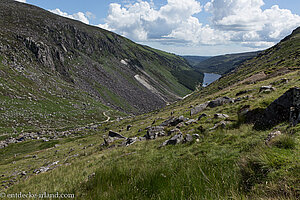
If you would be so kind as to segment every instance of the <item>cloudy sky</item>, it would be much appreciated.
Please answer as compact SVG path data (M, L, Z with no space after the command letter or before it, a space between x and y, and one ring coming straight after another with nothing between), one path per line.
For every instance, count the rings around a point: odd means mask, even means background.
M229 53L252 51L265 49L275 44L289 34L300 25L300 0L18 0L31 4L36 5L57 14L74 19L112 31L129 38L136 42L167 51L182 55L217 55Z

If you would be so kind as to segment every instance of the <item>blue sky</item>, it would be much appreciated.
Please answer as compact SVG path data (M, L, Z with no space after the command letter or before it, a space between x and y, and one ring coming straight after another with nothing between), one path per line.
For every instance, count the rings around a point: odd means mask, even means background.
M167 51L182 55L218 55L228 53L244 52L265 49L275 44L297 27L300 26L300 1L290 0L26 0L18 0L38 6L57 14L67 17L79 20L85 23L107 29L129 38L136 42Z

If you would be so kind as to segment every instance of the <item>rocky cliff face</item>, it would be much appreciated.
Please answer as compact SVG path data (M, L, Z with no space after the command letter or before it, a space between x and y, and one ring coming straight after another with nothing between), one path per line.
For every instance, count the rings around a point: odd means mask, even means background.
M168 103L176 100L190 92L202 79L202 74L197 72L192 81L187 85L180 76L194 72L183 58L144 46L138 45L116 34L72 20L57 16L34 6L23 4L10 0L1 0L0 5L1 12L0 17L0 57L3 65L17 71L34 82L38 88L42 88L46 91L51 90L60 91L64 97L73 92L63 87L64 83L77 90L88 93L92 98L96 99L109 106L125 112L138 113L150 111L161 107ZM140 81L134 77L140 77L144 82ZM7 70L2 73L7 75ZM145 86L150 85L153 89ZM11 74L12 78L16 75Z

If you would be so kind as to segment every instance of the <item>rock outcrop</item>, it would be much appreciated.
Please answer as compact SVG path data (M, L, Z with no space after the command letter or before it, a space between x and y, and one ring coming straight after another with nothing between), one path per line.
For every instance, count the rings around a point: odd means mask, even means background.
M160 148L161 147L169 145L175 145L181 143L184 139L183 135L184 134L180 133L167 140L162 144L161 144Z
M147 134L144 136L147 140L156 139L157 137L161 137L166 135L164 129L164 127L162 126L154 126L156 127L151 127L147 130Z
M257 129L267 129L272 127L280 123L287 121L289 121L292 126L293 126L297 125L300 121L300 88L291 88L285 93L269 105L264 111L262 115L255 123L254 128Z
M219 98L218 98L209 102L208 105L208 107L213 108L218 106L222 106L222 105L230 103L234 103L234 100L228 97L221 97Z
M191 109L190 114L191 116L199 113L206 109L209 103L210 102L208 102L198 105Z

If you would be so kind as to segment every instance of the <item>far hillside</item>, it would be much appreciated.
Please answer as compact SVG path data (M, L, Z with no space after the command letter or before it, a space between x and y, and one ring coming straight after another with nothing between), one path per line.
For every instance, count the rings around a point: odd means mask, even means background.
M222 75L227 73L231 71L247 60L249 60L257 56L261 51L256 51L258 52L252 52L233 54L229 54L211 57L195 56L183 56L189 63L192 66L198 70L205 73L213 73Z
M193 56L187 55L189 56L181 56L184 58L188 61L191 66L195 66L202 62L203 61L204 61L212 57L213 56Z

